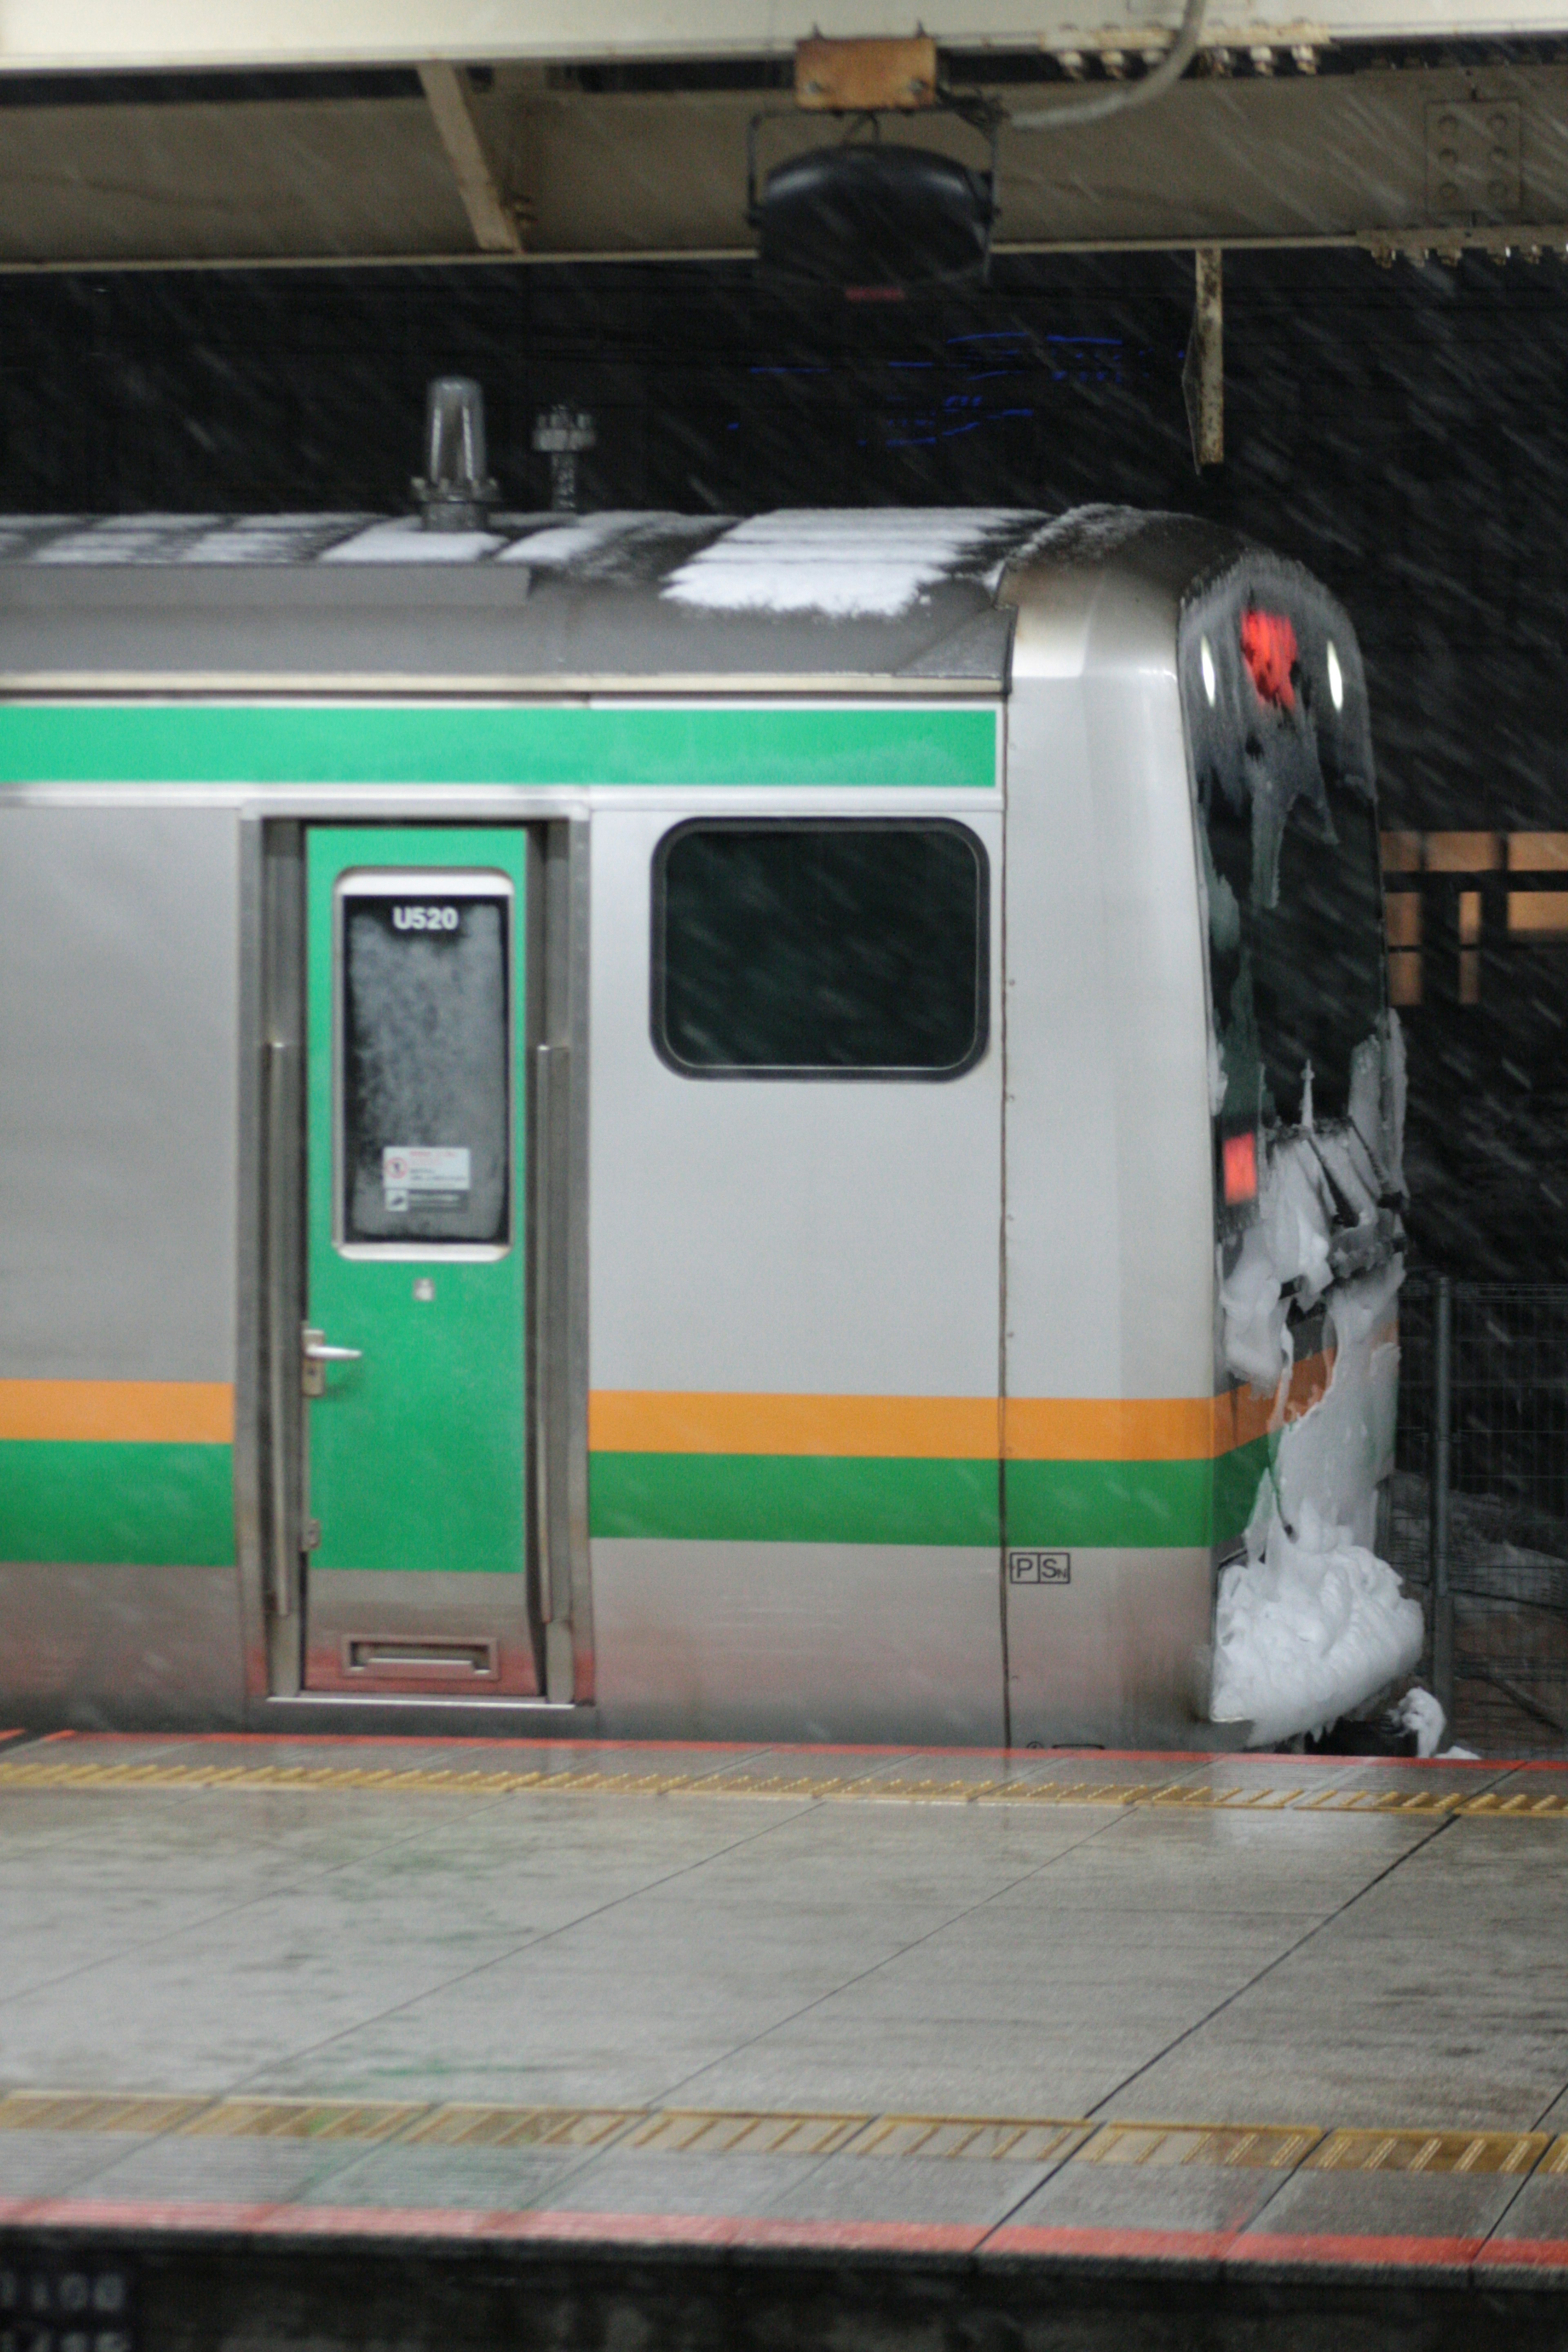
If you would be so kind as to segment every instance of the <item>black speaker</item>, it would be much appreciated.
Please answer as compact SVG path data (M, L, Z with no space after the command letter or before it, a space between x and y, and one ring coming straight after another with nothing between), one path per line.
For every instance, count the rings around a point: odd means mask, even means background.
M836 289L848 294L896 294L973 280L985 276L995 206L994 173L975 170L942 152L905 144L846 144L812 151L773 167L750 213L759 235L758 264L765 276L783 284Z

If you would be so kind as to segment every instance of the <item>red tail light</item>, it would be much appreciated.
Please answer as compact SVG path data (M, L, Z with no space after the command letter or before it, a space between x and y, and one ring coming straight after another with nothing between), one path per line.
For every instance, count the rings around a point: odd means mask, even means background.
M1257 1200L1258 1189L1256 1136L1252 1131L1225 1139L1222 1149L1223 1193L1226 1205L1236 1207Z
M1289 617L1251 609L1241 617L1240 638L1244 659L1260 700L1292 712L1296 700L1292 672L1298 655L1298 640Z

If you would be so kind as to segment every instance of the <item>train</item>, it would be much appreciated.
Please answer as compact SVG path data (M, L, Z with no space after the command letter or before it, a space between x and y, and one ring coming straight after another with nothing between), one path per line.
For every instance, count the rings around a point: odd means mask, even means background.
M1192 1749L1242 1737L1210 1721L1216 1590L1266 1501L1280 1439L1332 1377L1337 1300L1398 1278L1400 1107L1364 676L1349 617L1304 568L1201 520L1122 509L511 515L508 514L19 517L0 523L0 929L5 973L0 1202L0 1723ZM1376 1395L1339 1475L1341 1513L1369 1541L1391 1461L1395 1345L1380 1325ZM1256 1264L1270 1186L1309 1150L1321 1214L1317 1271Z

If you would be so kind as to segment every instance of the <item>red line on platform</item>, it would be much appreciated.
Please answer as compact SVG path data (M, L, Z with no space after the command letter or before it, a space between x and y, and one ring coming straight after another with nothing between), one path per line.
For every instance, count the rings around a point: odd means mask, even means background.
M1477 2260L1489 2270L1516 2266L1533 2270L1556 2269L1568 2273L1568 2240L1492 2239L1483 2246Z
M1481 2241L1479 2237L1180 2231L786 2218L758 2216L380 2207L66 2198L0 2199L0 2227L283 2238L500 2241L547 2245L868 2252L896 2254L1171 2263L1207 2267L1233 2263L1462 2272L1479 2264L1490 2273L1511 2267L1568 2273L1568 2240Z
M742 2225L735 2218L722 2216L516 2211L486 2215L487 2237L546 2243L721 2247L734 2244L736 2229Z
M985 2240L984 2250L987 2255L1074 2255L1102 2259L1172 2259L1211 2263L1225 2259L1237 2242L1237 2231L1211 2232L1130 2228L1121 2229L1015 2224L995 2229Z
M1468 2268L1480 2253L1485 2241L1479 2236L1378 2235L1350 2233L1276 2233L1258 2231L1238 2236L1227 2258L1238 2262L1280 2263L1320 2263L1392 2268Z
M26 2200L20 2212L4 2217L30 2226L81 2230L170 2231L204 2234L224 2231L254 2232L275 2208L260 2203L121 2200L60 2197Z
M482 2209L355 2207L279 2204L261 2209L254 2221L244 2225L253 2234L324 2237L445 2238L468 2240L491 2234L495 2224L512 2217Z
M689 2242L689 2233L709 2228L717 2232L712 2242L744 2248L869 2251L917 2253L967 2253L977 2250L986 2236L985 2225L864 2221L801 2220L773 2217L728 2217L713 2223L685 2216L607 2216L586 2213L542 2213L514 2217L527 2228L502 2228L496 2234L584 2242L679 2244Z
M61 2197L0 2200L0 2225L105 2231L333 2238L504 2239L542 2243L880 2251L914 2253L968 2253L986 2238L985 2225L788 2219L757 2216L637 2214L445 2208L345 2207L279 2203L175 2202Z

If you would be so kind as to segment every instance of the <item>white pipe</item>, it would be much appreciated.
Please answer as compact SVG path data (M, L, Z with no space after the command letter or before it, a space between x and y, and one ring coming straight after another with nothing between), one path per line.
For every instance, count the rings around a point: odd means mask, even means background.
M1173 44L1156 66L1136 82L1120 84L1086 100L1007 117L1012 129L1024 131L1074 127L1097 121L1160 97L1180 79L1197 49L1207 0L1186 0L1183 21Z

